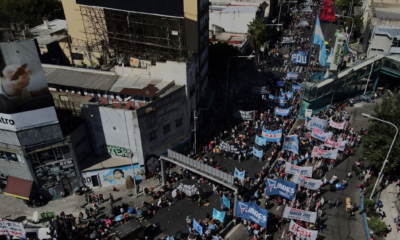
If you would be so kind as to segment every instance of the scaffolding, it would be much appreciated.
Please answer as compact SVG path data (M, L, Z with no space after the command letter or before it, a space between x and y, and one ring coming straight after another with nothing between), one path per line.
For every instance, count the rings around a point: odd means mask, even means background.
M175 18L146 14L129 12L85 6L80 6L83 23L88 45L93 46L103 46L102 51L104 51L104 46L107 46L109 52L115 52L118 56L122 56L126 59L132 57L151 61L153 64L158 61L164 61L168 60L177 61L188 61L189 56L186 46L184 18Z

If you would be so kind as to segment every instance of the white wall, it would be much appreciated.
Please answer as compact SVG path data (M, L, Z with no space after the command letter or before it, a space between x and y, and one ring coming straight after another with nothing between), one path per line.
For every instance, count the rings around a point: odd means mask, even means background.
M386 35L384 36L375 35L375 30L371 38L371 42L368 49L368 58L373 57L380 53L386 54L390 54L390 50L392 43L392 39L391 39L387 36ZM376 51L379 49L384 51ZM373 49L377 49L377 50L373 50Z
M248 28L247 25L256 18L255 14L258 8L254 7L240 7L236 8L227 8L222 11L216 11L210 12L209 17L210 15L209 28L213 30L213 25L216 25L220 27L224 28L225 32L243 33L247 33ZM255 11L249 12L247 11L251 9Z

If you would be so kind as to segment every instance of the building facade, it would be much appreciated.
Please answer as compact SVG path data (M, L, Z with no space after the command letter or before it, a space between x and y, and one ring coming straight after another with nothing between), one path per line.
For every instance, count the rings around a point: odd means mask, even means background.
M367 53L368 58L374 57L379 54L389 55L390 54L400 54L400 27L386 26L381 26L379 25L374 27L370 41Z

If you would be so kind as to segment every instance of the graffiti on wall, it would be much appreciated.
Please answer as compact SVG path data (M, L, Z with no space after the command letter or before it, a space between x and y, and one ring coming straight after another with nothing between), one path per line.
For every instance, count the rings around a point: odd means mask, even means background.
M110 145L103 145L101 148L104 154L108 154L121 157L127 157L127 158L131 157L132 151L123 147L121 147Z

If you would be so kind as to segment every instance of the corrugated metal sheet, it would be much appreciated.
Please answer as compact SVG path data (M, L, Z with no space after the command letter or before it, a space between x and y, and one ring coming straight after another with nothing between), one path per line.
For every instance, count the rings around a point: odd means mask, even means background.
M400 35L400 27L396 27L386 26L377 25L376 27L375 25L375 34L387 35L392 38L399 37Z
M108 91L118 78L118 75L113 75L97 73L78 71L63 69L49 68L43 67L46 79L48 84L52 84L73 87L81 88L86 89L95 89L99 90Z

